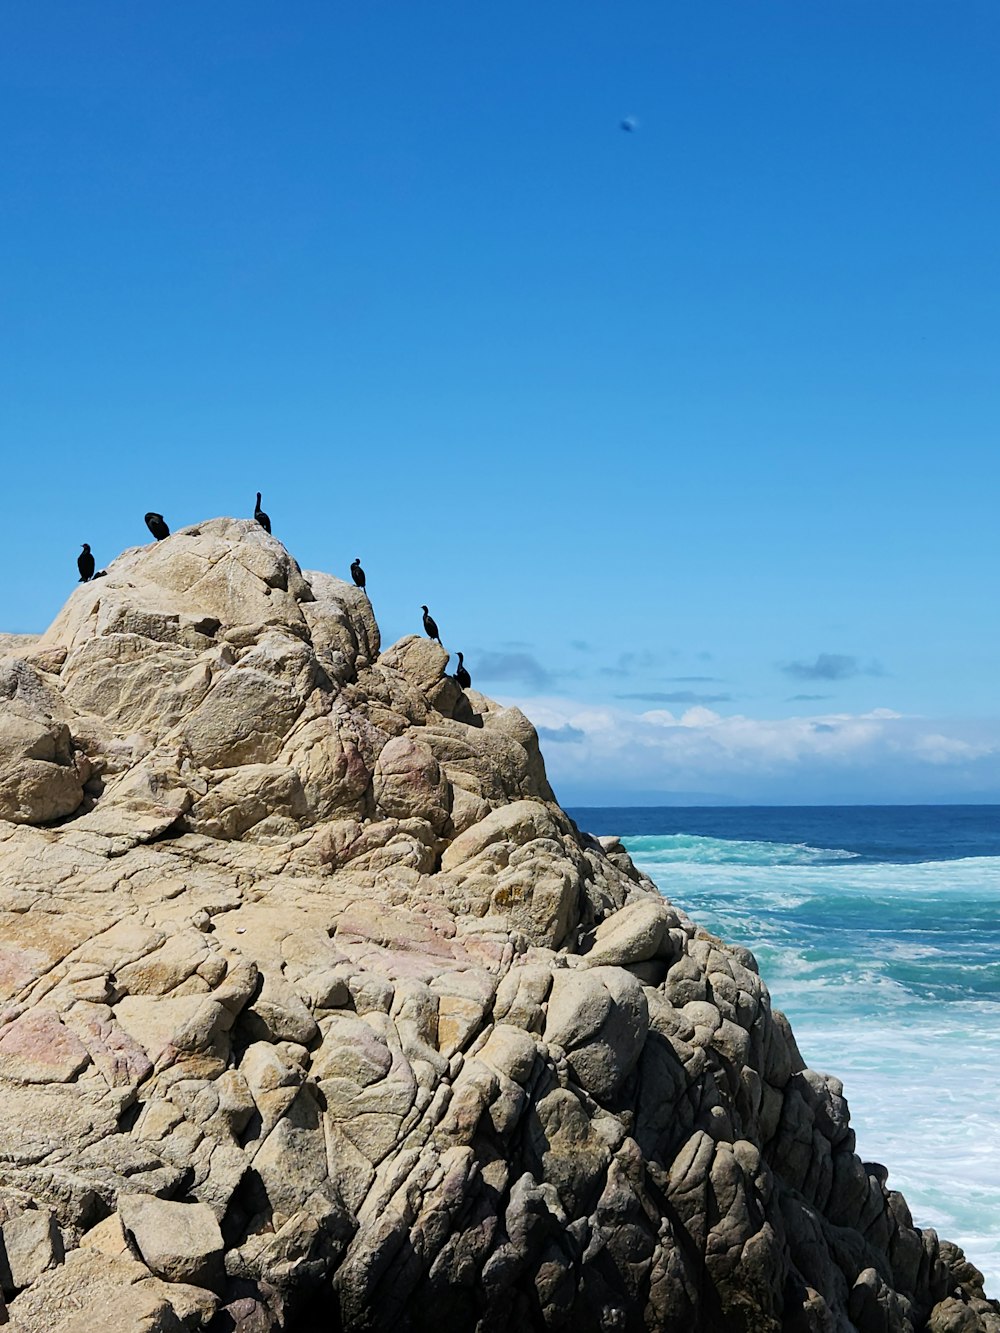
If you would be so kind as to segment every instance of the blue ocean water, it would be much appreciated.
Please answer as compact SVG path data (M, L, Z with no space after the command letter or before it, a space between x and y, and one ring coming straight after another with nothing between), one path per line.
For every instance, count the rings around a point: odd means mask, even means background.
M989 1295L1000 1294L1000 806L955 807L647 808L571 810L578 824L592 833L621 835L638 865L701 925L754 951L775 1004L789 1015L806 1062L843 1080L861 1155L889 1167L889 1185L904 1192L917 1222L960 1244L986 1277Z

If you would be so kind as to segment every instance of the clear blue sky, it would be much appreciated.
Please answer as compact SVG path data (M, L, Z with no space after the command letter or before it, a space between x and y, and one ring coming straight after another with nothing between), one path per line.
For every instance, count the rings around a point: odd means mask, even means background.
M689 792L742 800L1000 799L997 590L1000 226L1000 10L994 0L837 0L837 4L685 0L408 3L10 2L0 10L0 424L6 465L0 626L41 630L69 593L82 540L105 562L146 535L142 513L160 509L175 527L223 512L249 514L259 487L278 534L304 565L342 572L360 554L386 639L417 629L425 601L483 689L521 704L545 729L550 768L565 798L615 801Z

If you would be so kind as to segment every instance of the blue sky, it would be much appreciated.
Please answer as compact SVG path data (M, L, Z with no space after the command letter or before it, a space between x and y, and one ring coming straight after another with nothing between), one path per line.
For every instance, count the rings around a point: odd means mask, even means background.
M996 592L1000 106L995 95L1000 13L993 0L838 0L838 4L566 0L496 6L443 3L56 3L11 1L0 11L0 432L6 461L0 623L9 630L43 629L70 591L79 542L90 541L101 564L145 536L141 514L157 508L176 526L224 512L249 513L258 487L279 534L304 565L342 572L361 554L386 640L417 629L425 601L483 689L521 704L545 730L548 765L563 799L901 800L1000 799Z

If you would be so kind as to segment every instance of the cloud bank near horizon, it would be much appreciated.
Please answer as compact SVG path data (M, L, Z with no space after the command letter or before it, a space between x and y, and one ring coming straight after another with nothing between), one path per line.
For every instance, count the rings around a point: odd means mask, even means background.
M521 708L538 728L549 775L558 795L571 803L628 803L628 796L697 792L721 800L789 803L1000 800L1000 721L933 720L879 708L863 713L832 712L789 718L761 719L740 715L723 716L700 704L678 712L659 707L636 713L611 705L587 705L557 696L503 700Z

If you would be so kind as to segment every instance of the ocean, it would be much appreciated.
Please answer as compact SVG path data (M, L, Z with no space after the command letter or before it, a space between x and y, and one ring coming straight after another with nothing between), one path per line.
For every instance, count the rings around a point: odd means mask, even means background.
M861 1157L887 1165L890 1186L904 1192L916 1222L961 1245L984 1274L989 1295L1000 1296L1000 806L902 807L694 808L580 808L569 811L582 829L622 837L635 861L669 897L709 930L752 949L775 1004L788 1014L806 1063L843 1080Z

